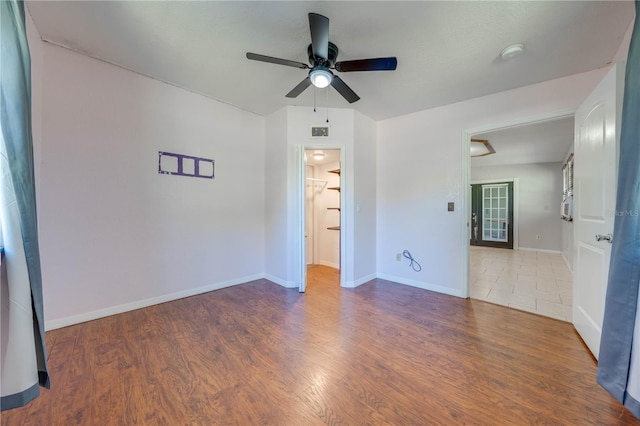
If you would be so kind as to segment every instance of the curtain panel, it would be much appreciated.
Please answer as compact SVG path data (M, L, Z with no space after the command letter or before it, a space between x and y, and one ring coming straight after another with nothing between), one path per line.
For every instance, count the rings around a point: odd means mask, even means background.
M49 377L46 360L46 355L40 261L37 228L33 151L31 127L31 81L30 56L26 33L24 3L13 0L1 0L0 5L1 32L0 91L0 124L2 137L0 143L2 233L4 252L1 267L0 368L0 393L1 411L24 405L39 395L39 386L49 387Z
M598 382L636 416L640 418L640 318L638 301L640 281L640 71L640 1L635 0L636 14L625 72L625 85L621 126L616 209L611 260L602 331L597 378Z

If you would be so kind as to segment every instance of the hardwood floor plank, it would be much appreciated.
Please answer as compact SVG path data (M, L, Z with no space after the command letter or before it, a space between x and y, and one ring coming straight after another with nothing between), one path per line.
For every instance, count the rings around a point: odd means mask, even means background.
M369 424L387 424L386 419L380 415L377 411L353 396L341 381L335 381L331 380L323 383L314 384L299 396L300 400L310 408L328 426L338 425Z
M53 388L25 407L1 413L1 425L315 425L389 424L398 425L455 424L499 425L504 424L608 424L640 425L635 418L595 383L596 363L570 324L480 301L465 300L377 279L352 290L339 288L339 272L329 267L316 266L309 268L306 294L261 280L48 332L49 360Z

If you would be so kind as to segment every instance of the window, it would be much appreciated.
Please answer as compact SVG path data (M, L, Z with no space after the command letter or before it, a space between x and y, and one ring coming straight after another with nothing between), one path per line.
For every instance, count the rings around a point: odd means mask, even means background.
M565 199L568 197L573 196L573 154L571 154L563 167L563 198Z
M572 221L573 211L573 164L574 166L573 157L572 153L563 167L563 194L561 206L561 216L563 220L568 221Z
M483 227L483 240L488 241L507 242L507 232L509 212L508 211L508 184L499 184L495 185L482 185L482 195L483 217L484 222Z

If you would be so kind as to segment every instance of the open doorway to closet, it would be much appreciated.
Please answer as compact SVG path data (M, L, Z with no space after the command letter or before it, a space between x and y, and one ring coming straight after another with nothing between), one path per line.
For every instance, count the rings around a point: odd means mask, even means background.
M306 291L322 290L328 287L340 288L341 226L341 176L340 149L305 149L305 235Z

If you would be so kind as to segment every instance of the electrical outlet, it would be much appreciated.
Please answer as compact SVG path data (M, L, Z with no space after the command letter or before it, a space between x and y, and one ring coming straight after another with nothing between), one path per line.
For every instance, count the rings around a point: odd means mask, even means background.
M401 261L401 253L397 253L396 256L396 261Z

